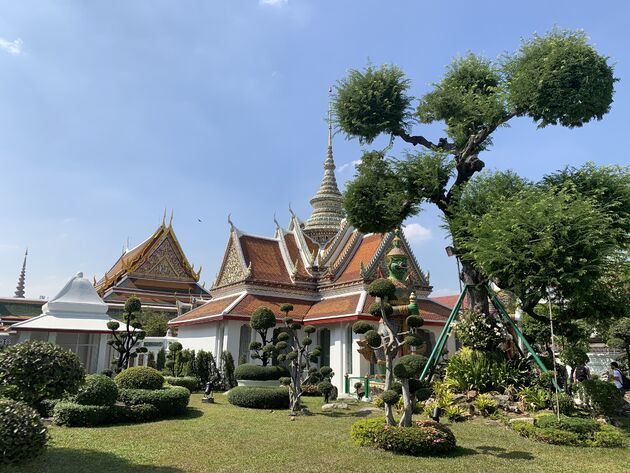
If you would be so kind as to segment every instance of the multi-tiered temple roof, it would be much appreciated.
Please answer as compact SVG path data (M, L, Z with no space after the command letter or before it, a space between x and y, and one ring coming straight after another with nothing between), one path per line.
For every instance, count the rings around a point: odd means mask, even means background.
M255 309L263 305L269 307L280 317L280 305L289 302L295 307L291 317L315 323L323 323L368 317L368 307L374 301L367 294L367 285L373 280L388 274L387 254L392 248L394 234L364 234L355 229L345 220L341 204L341 197L334 174L335 167L332 150L332 133L329 127L328 153L324 165L324 177L318 191L311 201L313 210L309 219L304 223L291 210L289 226L284 229L276 220L274 236L268 237L249 234L242 231L229 219L230 231L221 267L211 288L212 300L170 321L171 326L208 323L224 319L248 320ZM408 286L418 297L417 303L427 324L443 322L450 312L446 307L427 298L431 290L428 279L416 260L406 239L401 235L400 250L408 256L409 266Z
M165 220L152 235L133 249L126 249L110 270L95 284L97 292L110 307L110 315L117 310L121 310L127 298L134 295L140 298L145 309L172 312L177 312L180 304L191 305L209 296L208 291L198 284L201 268L197 272L188 261L174 233L171 220L167 226Z

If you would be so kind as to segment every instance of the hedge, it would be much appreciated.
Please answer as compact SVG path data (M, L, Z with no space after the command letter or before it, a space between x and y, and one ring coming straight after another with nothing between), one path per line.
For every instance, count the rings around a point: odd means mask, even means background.
M456 447L456 438L448 427L433 421L417 421L409 427L388 426L384 418L361 420L352 425L351 437L358 444L364 446L371 446L398 453L416 456L433 455L440 455L452 452Z
M290 376L289 370L282 366L265 366L248 363L245 363L238 366L235 370L234 375L237 380L255 380L259 381L274 380L279 380L281 377Z
M108 376L101 374L91 374L86 376L84 384L80 387L78 392L74 399L77 404L96 406L110 406L115 404L118 396L118 389L116 383Z
M283 387L274 388L260 387L254 387L236 386L228 392L228 400L231 404L242 407L264 409L288 409L289 405L289 392L287 388Z
M157 390L135 389L119 389L119 401L131 406L135 405L150 404L157 408L161 417L167 417L181 414L186 412L190 397L190 392L187 388L179 386L174 386Z
M159 417L159 412L156 407L149 404L143 404L130 406L120 405L105 406L87 405L82 405L71 402L59 402L54 409L53 422L58 425L64 425L70 427L89 427L121 423L134 423L150 421Z
M164 377L160 372L153 368L140 366L125 369L115 377L115 381L119 388L132 389L143 389L154 390L161 389L164 383Z
M24 403L11 400L0 400L0 464L14 463L36 457L45 449L48 438L47 430L40 416L35 410Z
M178 377L169 376L165 376L165 381L172 386L181 386L187 388L191 392L198 391L200 387L198 379L192 376Z
M553 414L546 414L536 418L533 424L522 421L511 422L511 428L523 436L538 441L551 444L587 447L601 447L610 448L623 446L623 436L620 430L608 424L601 424L590 419L569 418L562 416L559 422ZM594 426L598 429L593 430Z

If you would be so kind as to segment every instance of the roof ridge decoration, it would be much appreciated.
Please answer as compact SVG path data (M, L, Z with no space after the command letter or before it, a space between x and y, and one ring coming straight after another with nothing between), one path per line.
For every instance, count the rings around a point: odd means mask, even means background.
M341 273L349 261L360 245L365 235L357 230L350 235L350 243L345 250L330 267L329 270L332 275L337 275Z
M211 287L213 289L243 281L250 277L251 273L251 262L247 266L240 242L240 238L243 234L235 226L231 220L230 216L228 216L228 222L230 226L230 236L224 254L223 260L215 280Z
M289 208L291 215L291 222L289 227L292 231L296 239L298 248L304 264L307 269L312 267L313 263L313 256L310 251L307 243L305 238L306 238L300 225L299 219L289 206Z
M379 261L385 253L385 251L389 246L393 240L394 236L394 232L387 232L382 240L377 250L374 254L372 258L367 265L362 265L361 270L361 276L365 278L373 271L378 264Z
M286 243L285 236L287 234L277 221L275 214L274 215L274 222L276 226L275 236L279 243L281 255L286 267L292 281L295 282L295 278L298 272L298 266L297 259L294 264L291 260L289 250Z
M336 235L339 230L341 221L344 217L342 202L342 196L339 190L334 172L336 167L334 161L332 143L332 99L329 103L328 118L328 143L327 156L324 162L324 175L319 188L317 192L310 201L313 211L306 223L304 229L307 234L322 247L332 238ZM328 92L332 94L332 87Z
M331 241L323 251L321 258L322 263L325 264L330 260L333 260L337 253L343 246L352 233L353 229L348 220L344 218L341 222L341 225L337 233Z

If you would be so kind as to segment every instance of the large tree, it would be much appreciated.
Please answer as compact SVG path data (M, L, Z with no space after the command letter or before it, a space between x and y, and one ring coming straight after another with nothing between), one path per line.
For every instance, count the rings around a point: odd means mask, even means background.
M137 357L139 353L147 353L147 347L136 347L137 342L145 338L146 334L141 325L138 319L142 307L141 302L137 297L133 296L127 299L124 306L123 319L123 324L122 329L118 321L108 321L107 326L111 333L112 338L107 342L118 354L118 358L115 362L115 370L119 372L129 367L131 359Z
M384 152L366 152L354 180L349 183L343 200L350 222L363 232L391 232L408 217L417 213L422 202L432 203L440 209L448 226L454 218L461 195L470 179L486 165L479 155L489 148L495 131L516 117L529 117L540 127L560 125L572 128L603 117L610 109L615 79L607 57L598 54L582 32L555 30L545 36L535 36L523 43L518 51L496 62L471 53L452 62L441 80L415 104L409 93L410 83L401 69L394 66L368 67L364 71L353 70L337 84L334 105L338 127L350 137L357 137L363 143L370 143L382 133L423 149L406 155L404 159L396 161L386 158ZM472 305L486 313L489 305L483 285L487 278L467 255L454 234L455 247L462 261L462 281L469 286ZM412 131L414 125L435 123L444 122L446 136L433 140Z

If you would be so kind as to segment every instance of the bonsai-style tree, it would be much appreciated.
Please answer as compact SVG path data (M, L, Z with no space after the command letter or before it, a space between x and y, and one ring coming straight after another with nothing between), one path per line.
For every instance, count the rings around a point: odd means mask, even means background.
M236 386L237 385L237 381L235 377L235 369L234 360L232 355L230 351L226 350L221 353L221 375L225 389L228 390Z
M622 349L625 354L625 360L627 364L626 368L630 370L630 318L623 318L613 324L610 330L610 338L608 341L608 345L612 347Z
M166 358L166 351L162 347L158 352L156 362L156 368L160 371L161 371L165 368Z
M147 352L146 347L142 347L134 348L138 341L144 339L146 334L142 328L142 324L137 320L141 310L141 300L133 296L126 300L124 307L123 320L124 321L123 330L120 330L120 323L116 321L109 321L107 324L108 329L112 331L112 339L107 342L112 348L118 352L118 359L116 362L116 371L119 372L124 369L129 367L130 360L136 357L139 353L143 353Z
M316 330L314 326L308 325L303 327L292 319L288 314L295 308L290 304L283 304L279 309L286 315L283 320L285 325L284 330L277 335L277 342L274 348L280 352L284 352L278 355L278 361L282 362L287 361L289 365L290 377L284 377L280 379L281 383L289 387L290 401L290 407L292 415L298 414L301 409L302 385L309 376L316 376L317 372L311 372L310 365L311 362L317 362L321 352L317 346L311 351L312 340L311 336ZM300 339L299 332L301 328L306 334Z
M260 306L253 313L250 320L250 327L257 332L261 339L261 342L255 341L250 343L251 356L252 358L261 360L263 366L267 366L273 355L276 348L272 342L273 337L269 337L269 330L276 326L276 317L272 310L264 306Z
M178 342L170 342L168 348L168 352L166 358L165 366L171 373L171 375L176 377L181 374L182 362L182 356L183 346Z
M324 397L324 402L328 403L335 388L334 387L331 380L334 375L332 368L325 366L320 368L319 372L319 376L321 380L317 385L318 390L321 392Z
M406 345L412 348L423 344L424 340L418 333L419 329L423 324L423 319L418 315L409 315L406 320L408 331L398 332L393 323L392 316L394 309L388 301L396 298L396 286L388 279L381 278L374 281L368 286L368 294L376 298L375 302L370 306L369 311L373 316L378 317L382 327L381 334L371 323L364 321L355 322L353 329L354 333L362 334L370 347L383 350L385 359L385 390L383 397L385 404L385 417L389 425L395 425L393 410L393 405L399 400L399 395L394 389L394 376L397 376L394 366L394 361L401 348ZM407 368L399 368L398 372L401 376L402 391L404 406L404 412L399 425L405 427L411 425L411 416L413 412L413 395L408 379L419 375L426 360L422 355L407 355L403 364ZM417 366L421 366L416 375L411 375Z
M419 152L407 152L402 160L394 162L381 151L365 152L354 180L348 184L344 197L344 205L349 221L363 233L393 231L407 218L416 214L424 202L436 205L449 227L458 210L457 205L470 179L486 165L479 155L490 148L494 133L517 117L529 117L540 127L559 125L574 128L602 118L611 108L615 80L608 58L597 53L582 32L555 30L544 36L536 36L524 42L518 51L500 61L492 61L472 53L453 61L440 81L414 105L409 93L410 82L396 66L367 67L364 71L353 70L337 84L334 108L338 127L347 135L368 144L382 134L420 148ZM462 264L461 280L468 285L472 307L488 314L488 299L485 288L487 276L475 263L475 258L462 245L457 235L453 234L455 251ZM413 125L444 122L446 136L434 141L412 131Z

